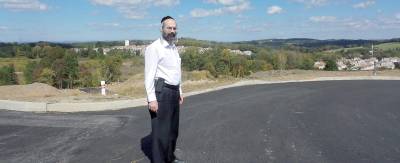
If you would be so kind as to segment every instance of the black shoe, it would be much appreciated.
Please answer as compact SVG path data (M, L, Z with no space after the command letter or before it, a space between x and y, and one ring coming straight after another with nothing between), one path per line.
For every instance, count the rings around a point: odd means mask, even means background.
M184 163L186 162L177 158L171 163Z

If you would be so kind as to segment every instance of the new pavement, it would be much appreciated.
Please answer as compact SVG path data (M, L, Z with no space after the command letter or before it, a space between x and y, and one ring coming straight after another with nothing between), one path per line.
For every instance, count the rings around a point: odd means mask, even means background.
M347 162L356 163L381 162L400 162L400 81L374 81L360 80L358 81L333 81L273 84L238 87L187 97L181 111L180 132L177 155L190 163L203 163L207 162L228 163L236 162L253 163L275 162L280 163L296 162L303 163L325 163ZM70 113L31 113L0 110L0 163L51 162L77 162L82 163L105 162L148 162L149 148L150 119L146 107L141 107L114 111Z

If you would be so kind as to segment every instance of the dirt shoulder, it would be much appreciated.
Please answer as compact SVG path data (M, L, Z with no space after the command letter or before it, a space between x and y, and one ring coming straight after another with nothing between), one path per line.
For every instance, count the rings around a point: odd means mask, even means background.
M36 83L25 85L0 86L0 100L30 101L31 102L47 102L51 103L64 102L76 103L85 102L99 102L134 99L145 98L145 93L143 83L143 75L138 75L131 78L124 82L112 84L106 87L112 92L105 96L100 95L100 91L98 94L86 93L77 89L73 89L61 90L42 83ZM237 86L245 84L255 84L265 82L293 81L310 80L321 78L340 77L356 77L372 77L372 71L327 71L305 70L286 70L284 71L268 71L255 73L246 78L240 79L234 78L212 79L205 79L193 81L191 80L186 80L182 85L185 95L195 94L219 88L223 88L227 86ZM383 71L378 71L376 76L381 77L400 77L400 70L387 70Z

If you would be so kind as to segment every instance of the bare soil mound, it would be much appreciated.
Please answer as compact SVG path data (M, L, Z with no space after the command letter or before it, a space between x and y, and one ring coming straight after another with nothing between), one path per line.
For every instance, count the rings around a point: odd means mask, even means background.
M56 96L62 94L62 92L56 88L46 84L40 83L32 83L34 84L20 85L14 85L0 86L0 99L12 99L26 97L45 97Z

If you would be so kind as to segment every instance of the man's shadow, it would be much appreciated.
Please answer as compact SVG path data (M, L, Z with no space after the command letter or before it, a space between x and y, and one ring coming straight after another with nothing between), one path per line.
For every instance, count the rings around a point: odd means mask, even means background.
M152 156L152 139L151 134L152 136L151 132L150 134L146 136L141 139L141 149L142 151L149 160L151 160Z

